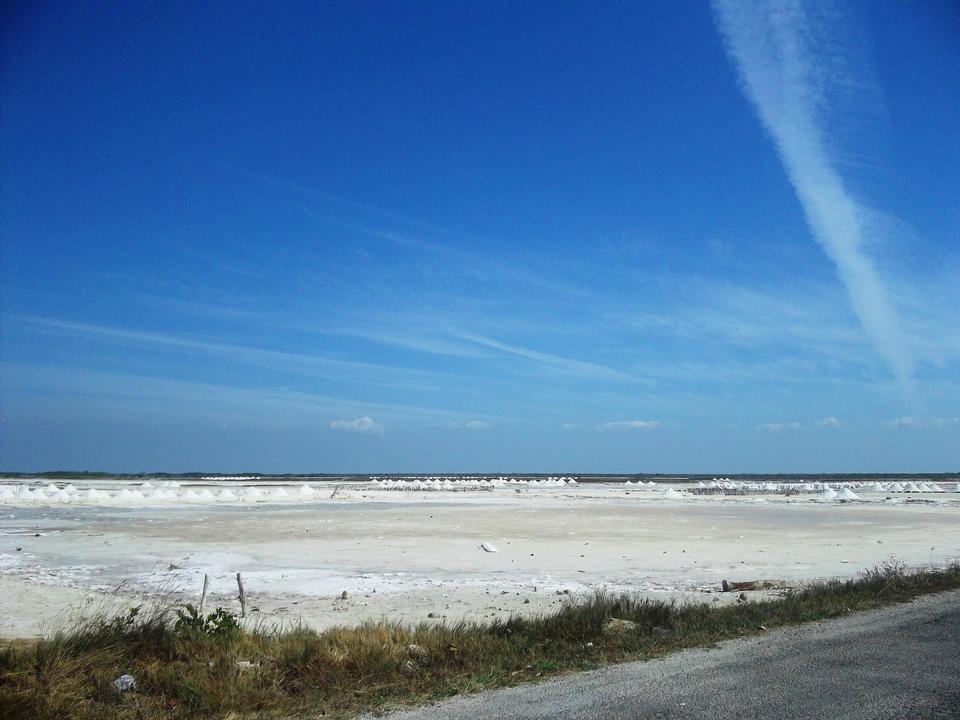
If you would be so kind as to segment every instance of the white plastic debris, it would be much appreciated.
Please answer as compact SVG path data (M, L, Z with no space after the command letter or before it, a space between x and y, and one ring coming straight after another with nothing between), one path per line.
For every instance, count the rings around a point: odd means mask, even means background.
M480 548L484 551L490 553L494 553L499 551L489 542L485 542L480 545Z
M114 688L116 689L118 693L122 693L126 691L131 691L135 689L136 683L134 677L128 674L124 674L117 678L113 683Z

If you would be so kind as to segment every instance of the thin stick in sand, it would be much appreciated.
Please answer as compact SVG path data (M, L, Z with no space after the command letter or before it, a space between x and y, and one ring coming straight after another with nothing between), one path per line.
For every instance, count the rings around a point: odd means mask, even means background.
M208 575L204 574L202 593L199 605L199 612L202 613L204 608L205 603L208 591Z
M240 572L238 572L236 576L237 581L239 590L239 600L241 607L241 617L245 617L246 611L246 605L244 588Z

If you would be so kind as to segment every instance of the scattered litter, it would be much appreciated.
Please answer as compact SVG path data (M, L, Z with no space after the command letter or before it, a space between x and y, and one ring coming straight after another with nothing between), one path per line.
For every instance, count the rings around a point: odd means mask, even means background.
M603 634L620 634L633 631L636 626L636 622L618 618L611 618L603 627Z
M485 542L480 545L480 548L484 551L490 553L495 553L499 551L489 542Z

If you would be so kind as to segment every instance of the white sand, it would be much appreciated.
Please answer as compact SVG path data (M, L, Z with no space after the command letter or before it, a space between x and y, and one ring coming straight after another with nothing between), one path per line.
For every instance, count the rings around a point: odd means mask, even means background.
M0 505L0 635L27 637L63 623L73 612L106 604L131 605L160 591L173 591L178 602L198 601L204 573L211 575L211 605L238 609L234 574L242 571L252 618L322 627L384 617L412 622L487 618L549 610L571 594L603 589L637 591L660 597L725 602L736 596L717 592L721 580L782 579L799 582L811 578L848 577L893 555L912 565L941 564L960 557L960 495L950 492L885 500L891 494L857 486L858 502L822 501L815 490L801 496L766 495L754 497L694 496L676 484L677 499L651 487L556 482L539 486L476 488L477 492L423 491L379 491L372 485L319 486L314 499L300 495L300 485L290 486L278 497L262 482L258 494L240 494L241 501L198 500L221 488L192 487L192 495L143 507L132 505L92 506L58 502ZM484 552L482 543L490 543L498 552Z

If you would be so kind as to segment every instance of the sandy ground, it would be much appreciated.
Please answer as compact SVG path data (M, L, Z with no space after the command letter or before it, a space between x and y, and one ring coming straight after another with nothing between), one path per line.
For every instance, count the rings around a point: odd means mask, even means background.
M299 504L173 505L150 507L106 507L71 505L0 506L0 635L26 637L58 628L80 613L132 605L161 594L179 602L198 602L205 573L212 582L208 604L238 610L235 574L242 571L251 621L288 624L300 621L317 628L385 618L410 622L477 620L550 610L571 595L602 589L638 592L652 597L717 602L735 600L735 594L718 592L721 580L783 579L795 584L814 578L851 576L894 555L911 565L940 565L960 558L960 494L908 498L858 491L864 502L818 502L806 496L664 498L661 494L613 485L542 489L499 488L493 492L379 492L360 485L342 485L336 493L324 487L324 499ZM498 552L485 552L479 545L491 543Z

